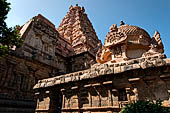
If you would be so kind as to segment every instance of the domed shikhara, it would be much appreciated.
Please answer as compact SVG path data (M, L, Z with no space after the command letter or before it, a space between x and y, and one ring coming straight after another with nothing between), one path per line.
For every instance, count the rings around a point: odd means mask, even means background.
M104 63L110 61L114 63L114 62L118 62L131 59L143 57L147 57L149 56L161 54L164 52L163 47L162 41L161 40L160 35L158 31L156 31L152 39L147 32L143 29L139 27L131 25L124 25L124 24L118 27L117 26L116 24L115 24L110 27L110 30L106 36L104 43L104 46L98 52L96 56L96 59L98 63Z
M149 34L143 29L139 27L131 25L123 25L117 28L122 32L123 32L127 35L143 35L148 38L150 38Z

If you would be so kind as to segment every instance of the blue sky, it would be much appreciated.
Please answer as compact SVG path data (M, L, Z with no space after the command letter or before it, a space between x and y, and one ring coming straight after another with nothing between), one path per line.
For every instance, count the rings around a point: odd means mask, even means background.
M9 0L7 1L11 3L11 10L8 15L8 17L6 21L9 27L11 27L17 24L19 25L23 25L25 23L34 16L38 15L36 14L41 14L47 18L54 24L55 24L57 28L63 18L66 14L67 13L70 6L71 5L79 4L80 6L84 6L87 14L92 23L99 38L103 42L108 31L109 31L109 27L113 24L119 24L122 19L126 24L135 25L140 27L146 30L150 35L152 37L156 29L160 32L161 36L164 45L166 57L170 57L170 0Z

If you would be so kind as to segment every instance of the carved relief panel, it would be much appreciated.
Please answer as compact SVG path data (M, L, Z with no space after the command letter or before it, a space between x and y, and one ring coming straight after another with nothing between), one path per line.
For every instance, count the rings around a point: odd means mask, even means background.
M58 37L58 32L52 27L45 22L38 18L34 17L31 21L29 26L27 26L27 30L23 36L24 40L24 44L23 45L19 50L19 51L17 52L25 54L23 55L31 58L38 60L41 62L51 65L55 66L56 64L56 55L55 55L57 39Z
M105 47L109 46L110 48L110 46L114 46L114 45L126 40L127 38L127 36L122 32L118 31L116 32L112 32L108 34L105 40L104 45Z

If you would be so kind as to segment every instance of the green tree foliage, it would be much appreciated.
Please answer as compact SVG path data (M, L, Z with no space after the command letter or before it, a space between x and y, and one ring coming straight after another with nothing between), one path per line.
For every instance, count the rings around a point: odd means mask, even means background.
M143 101L137 101L137 102L126 105L122 110L121 113L169 113L168 108L163 107L161 101L158 101L154 103L155 102Z
M19 31L19 26L15 26L14 28L8 28L6 23L5 20L7 17L7 15L10 10L10 3L7 2L7 0L0 0L0 57L5 55L8 54L9 49L13 47L14 46L19 47L23 41L20 36Z

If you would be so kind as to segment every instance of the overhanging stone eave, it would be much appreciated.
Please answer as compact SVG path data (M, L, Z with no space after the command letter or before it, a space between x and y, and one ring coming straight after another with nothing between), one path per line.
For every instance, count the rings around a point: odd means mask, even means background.
M139 69L135 69L119 73L115 74L102 75L97 77L93 78L84 79L75 81L71 81L59 84L49 85L44 85L44 87L34 87L35 92L36 91L40 91L44 90L44 91L53 89L54 88L58 89L62 89L69 85L70 83L72 86L76 86L76 85L81 83L86 84L85 87L97 86L102 85L106 85L113 84L114 82L113 78L120 78L124 76L124 75L128 75L127 79L128 83L125 83L124 84L120 82L121 83L115 86L115 88L121 88L120 84L123 84L122 85L123 88L125 85L126 84L126 86L129 86L131 83L139 81L140 79L149 80L149 81L155 79L153 75L152 78L150 75L146 76L142 76L145 74L141 73L141 72L146 71L151 69L151 66L150 68L142 69L144 70ZM153 67L151 72L155 73L156 74L155 70L158 69L160 69L160 67L165 67L169 66L170 69L170 65L163 65L165 66ZM170 78L170 73L166 74L167 73L163 73L165 74L164 76L160 75L161 80L162 79L165 79ZM140 73L142 74L135 75L137 76L133 75L131 76L127 74L129 74L130 71L137 71L135 72ZM89 85L88 84L93 82L93 84ZM107 79L104 79L104 77L107 77ZM100 84L98 84L99 82L100 79Z
M91 79L92 80L99 78L104 78L111 77L109 76L110 74L112 78L113 77L117 77L117 75L121 75L120 74L135 70L145 70L153 68L153 69L158 67L169 66L170 64L170 58L164 59L160 59L156 57L154 59L152 56L152 60L151 58L142 58L136 59L131 61L132 63L129 61L121 63L111 64L102 64L83 71L76 72L63 75L51 78L41 80L35 85L33 89L38 89L43 88L63 86L65 84L80 82L85 81L83 80L88 81ZM133 76L132 76L128 79L132 79L133 82ZM149 60L147 59L151 59ZM135 63L136 62L138 63ZM138 76L139 78L139 75Z

